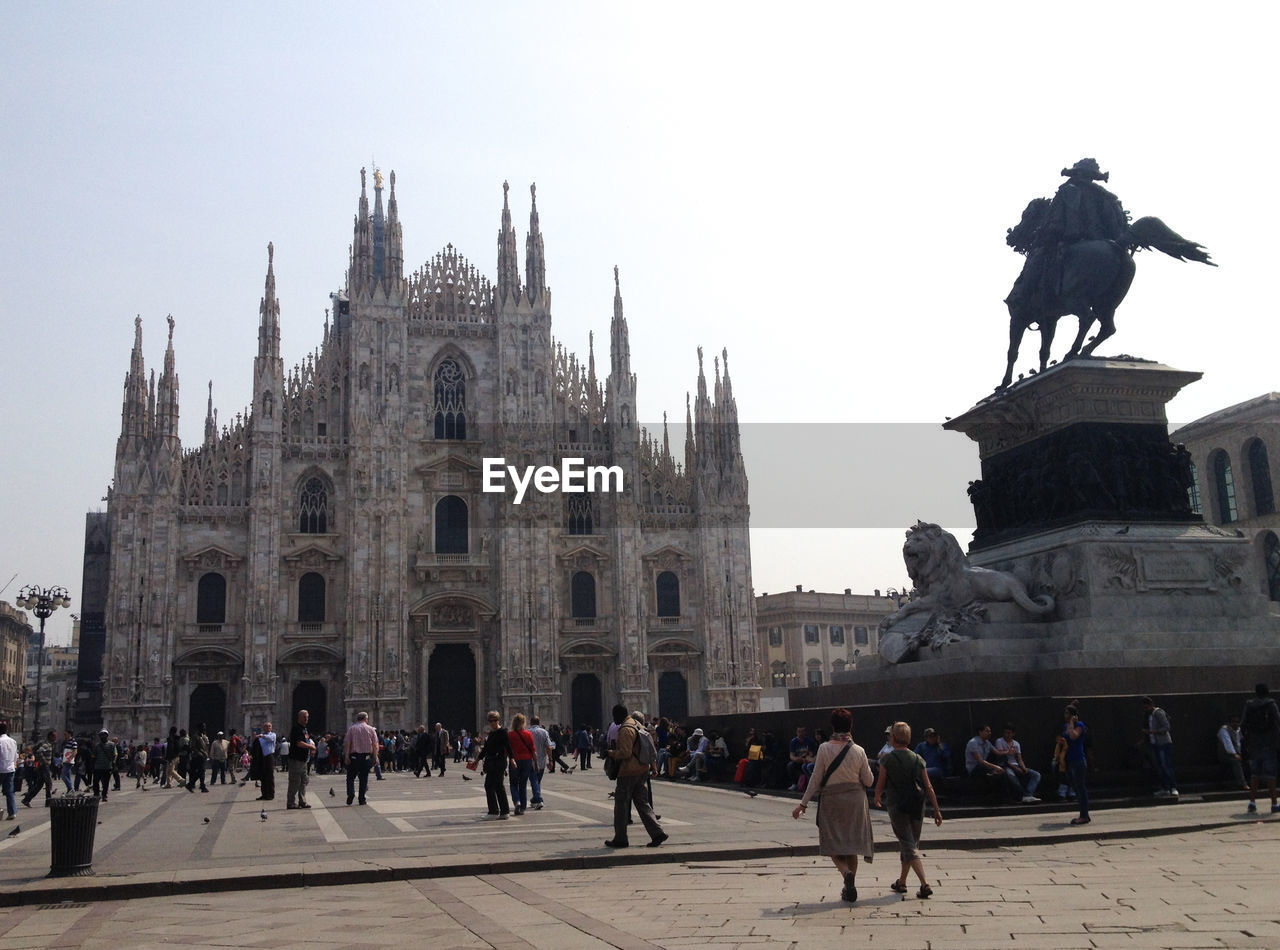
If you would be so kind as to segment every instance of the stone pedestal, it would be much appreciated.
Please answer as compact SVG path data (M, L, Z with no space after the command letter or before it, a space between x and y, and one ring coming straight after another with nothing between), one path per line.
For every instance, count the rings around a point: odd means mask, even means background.
M1176 370L1158 363L1128 359L1082 358L1063 363L987 398L962 415L943 424L946 429L962 432L978 443L983 478L969 486L977 521L971 552L1061 526L1091 522L1191 524L1201 520L1190 508L1188 489L1191 483L1190 455L1169 443L1165 405L1186 385L1200 378L1201 374Z
M1085 359L1057 366L982 402L945 425L978 441L983 478L971 488L979 520L968 564L1015 575L1031 597L1051 597L1054 609L1037 617L1008 602L979 605L953 631L963 639L920 651L918 659L895 663L893 653L861 659L856 669L836 676L835 683L855 687L857 703L891 702L904 695L942 699L1188 692L1240 692L1280 670L1280 605L1264 598L1249 540L1205 523L1189 509L1187 457L1169 442L1164 405L1185 385L1200 376L1148 361ZM881 637L909 634L916 616L905 618Z

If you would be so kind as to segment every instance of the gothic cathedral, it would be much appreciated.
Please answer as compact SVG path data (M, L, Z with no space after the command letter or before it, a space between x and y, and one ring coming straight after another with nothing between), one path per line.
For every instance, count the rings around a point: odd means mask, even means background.
M182 447L172 317L160 379L145 374L140 319L136 323L108 509L110 562L102 681L103 723L124 738L163 736L170 725L246 730L268 720L286 728L298 707L310 710L313 729L341 731L360 709L386 729L435 722L472 731L488 708L539 714L545 722L602 725L613 702L678 719L759 708L746 479L726 354L709 388L699 348L696 396L687 405L683 460L673 457L664 418L661 441L637 425L637 388L616 268L608 376L600 383L593 350L584 364L553 340L542 234L533 195L522 280L505 184L494 283L449 245L406 279L393 171L384 210L382 175L375 170L372 212L363 169L349 270L317 349L288 374L280 358L279 310L270 246L250 408L219 427L210 393L202 444ZM504 492L486 490L488 468L497 457L518 470L576 459L621 470L621 491L528 491L517 505L509 477Z

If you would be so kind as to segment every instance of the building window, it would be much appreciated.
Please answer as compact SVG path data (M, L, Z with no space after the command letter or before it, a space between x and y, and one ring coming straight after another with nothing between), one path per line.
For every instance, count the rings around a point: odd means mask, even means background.
M775 648L783 646L782 630L781 627L775 626L769 628L768 635L768 645Z
M1269 468L1268 455L1264 443L1259 439L1254 439L1248 448L1247 457L1253 489L1255 516L1275 513L1274 493Z
M821 670L807 670L807 685L810 687L817 687L823 685L822 679L823 679Z
M809 645L817 645L820 641L818 624L804 624L804 642Z
M657 613L658 617L680 617L680 599L679 580L675 573L669 571L665 571L658 574L656 579Z
M1230 461L1225 451L1217 450L1211 458L1217 494L1219 524L1233 523L1238 520L1238 514L1233 476Z
M566 496L567 533L571 535L592 535L597 533L597 521L592 498L585 495Z
M845 633L843 625L831 625L829 628L829 637L831 645L836 645L843 646L845 643Z
M1189 506L1191 511L1195 514L1202 514L1201 499L1198 483L1198 469L1194 462L1190 462L1190 481L1187 489Z
M226 615L226 580L222 574L214 572L203 574L198 583L196 624L224 624Z
M1268 531L1264 539L1264 569L1267 577L1269 597L1272 601L1280 601L1280 540L1275 532Z
M469 550L468 515L466 503L456 495L448 495L438 501L435 508L435 554L466 554Z
M299 506L299 532L304 533L313 533L322 534L327 533L329 522L328 502L326 485L321 478L314 476L305 481L300 495Z
M854 635L855 633L855 644L860 645L869 645L869 634L867 626L855 626Z
M585 571L579 571L574 573L571 579L571 609L572 617L576 619L593 619L597 616L596 601L596 587L593 575Z
M467 439L465 379L459 364L451 357L441 362L434 375L433 384L434 410L434 433L436 439L463 440Z
M303 624L310 623L319 624L325 622L325 592L326 586L324 576L314 572L308 572L300 578L298 588L298 621Z

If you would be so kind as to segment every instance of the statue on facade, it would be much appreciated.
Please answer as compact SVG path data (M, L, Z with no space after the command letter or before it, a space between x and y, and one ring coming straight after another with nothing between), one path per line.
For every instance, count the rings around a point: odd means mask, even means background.
M1079 330L1064 359L1092 354L1098 345L1115 333L1114 313L1127 294L1135 272L1134 251L1155 249L1176 258L1215 266L1203 246L1180 236L1156 217L1144 217L1132 222L1116 196L1098 184L1109 179L1093 158L1085 158L1060 173L1067 178L1052 199L1036 198L1028 204L1018 225L1009 229L1005 242L1028 258L1006 302L1010 315L1010 338L1007 369L999 389L1009 386L1023 333L1035 323L1041 331L1040 371L1046 368L1058 318L1071 314L1078 316ZM1085 335L1096 321L1100 325L1097 334L1085 345Z
M972 566L954 536L936 524L918 522L907 531L903 549L904 563L914 588L912 599L881 621L879 628L880 653L892 664L912 658L921 647L927 645L936 650L948 643L967 639L959 630L964 625L984 622L987 604L1011 601L1031 615L1046 615L1054 609L1054 599L1047 594L1031 597L1022 581L1012 574Z

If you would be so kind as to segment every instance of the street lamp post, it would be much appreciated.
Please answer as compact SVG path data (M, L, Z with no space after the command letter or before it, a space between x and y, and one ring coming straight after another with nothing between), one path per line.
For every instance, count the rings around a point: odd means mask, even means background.
M37 661L37 680L34 704L32 737L34 742L38 742L40 735L40 714L42 703L42 680L45 646L45 627L46 621L58 607L69 607L70 603L68 591L64 587L41 588L28 584L22 590L16 603L19 608L32 611L40 622L39 643Z

